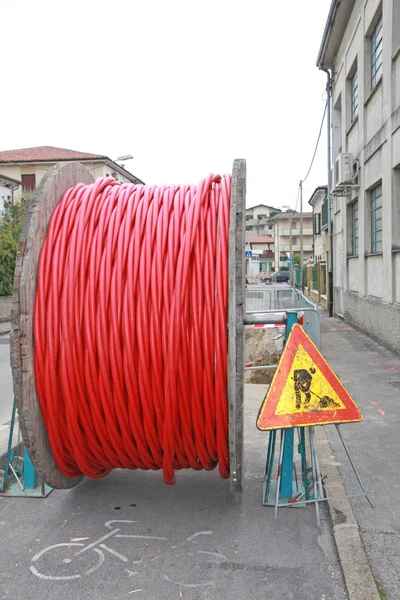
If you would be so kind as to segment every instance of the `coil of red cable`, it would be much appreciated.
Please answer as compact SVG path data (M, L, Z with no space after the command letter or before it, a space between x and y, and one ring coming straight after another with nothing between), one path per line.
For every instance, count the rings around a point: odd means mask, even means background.
M84 474L93 478L103 477L114 468L163 469L165 483L174 483L174 470L186 468L211 470L218 464L221 477L229 476L227 384L228 236L230 200L230 176L209 176L196 186L183 185L159 187L117 183L113 178L100 179L91 185L79 184L67 191L52 215L39 262L34 319L34 356L36 389L51 447L60 471L72 478Z

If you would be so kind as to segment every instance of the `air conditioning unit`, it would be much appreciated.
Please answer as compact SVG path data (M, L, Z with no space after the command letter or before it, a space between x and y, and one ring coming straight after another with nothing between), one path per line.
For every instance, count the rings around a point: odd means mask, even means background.
M340 153L337 158L335 162L334 175L334 187L337 188L341 186L350 185L353 183L353 164L352 157L351 153Z

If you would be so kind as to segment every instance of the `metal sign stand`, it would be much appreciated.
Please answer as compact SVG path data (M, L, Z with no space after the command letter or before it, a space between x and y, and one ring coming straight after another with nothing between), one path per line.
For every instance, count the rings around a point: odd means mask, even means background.
M45 484L41 479L36 472L25 447L24 448L23 458L17 456L13 446L13 437L16 418L16 405L14 400L11 420L7 454L4 475L0 484L0 496L45 497L52 491L52 488Z
M267 506L274 506L276 520L279 507L308 507L312 504L315 504L317 524L320 528L321 522L319 507L319 502L344 498L364 496L372 507L374 507L366 491L360 476L356 468L337 423L336 428L340 439L362 491L362 493L341 496L325 497L323 485L323 481L326 476L321 474L318 455L315 430L315 426L307 426L297 427L298 437L298 444L297 448L300 460L302 478L300 482L298 477L294 449L295 428L277 429L270 431L263 487L262 505ZM286 311L285 326L285 339L287 339L294 324L298 322L298 316L297 311ZM274 465L276 450L276 439L278 430L280 433L280 445L277 471L274 473ZM245 323L255 322L256 315L247 313ZM263 316L257 314L258 322L267 321L267 316L265 312ZM277 312L275 318L268 314L269 320L276 318ZM308 466L307 455L310 459L310 466ZM276 320L281 321L282 315ZM310 450L307 454L307 445Z
M263 506L275 506L275 520L277 516L278 507L283 504L289 506L293 505L298 500L304 497L307 501L313 498L312 485L312 478L307 464L306 443L304 428L297 428L299 438L297 449L300 456L301 470L301 480L299 480L294 453L295 430L291 429L280 429L280 446L277 478L273 480L273 472L276 444L277 429L270 432L263 488ZM293 325L298 322L297 311L287 311L285 335L286 340Z

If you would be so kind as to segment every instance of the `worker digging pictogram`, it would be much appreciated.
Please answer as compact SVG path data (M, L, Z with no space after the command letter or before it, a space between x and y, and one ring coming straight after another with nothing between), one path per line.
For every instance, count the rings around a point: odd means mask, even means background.
M316 372L316 368L311 366L309 370L303 369L295 369L293 378L296 403L296 409L313 410L316 403L317 409L322 409L340 407L340 404L327 395L321 397L316 394L311 388L313 380L313 376ZM312 402L313 395L317 400L317 402Z

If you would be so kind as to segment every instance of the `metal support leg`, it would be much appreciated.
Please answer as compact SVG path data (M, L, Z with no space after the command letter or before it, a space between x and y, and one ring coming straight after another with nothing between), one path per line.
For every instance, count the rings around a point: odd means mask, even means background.
M308 500L309 498L308 473L306 452L305 433L305 428L299 428L299 434L300 438L299 447L299 452L301 456L302 474L304 490L305 499Z
M317 472L315 456L314 451L314 446L311 440L311 431L310 433L310 441L311 459L312 471L313 481L314 495L314 499L319 500L318 496L317 477ZM319 505L319 502L317 501L315 504L317 525L319 529L321 525Z
M281 429L280 448L279 458L278 473L277 482L275 496L275 507L274 520L276 521L277 517L279 501L280 486L281 482L282 463L283 459L284 443L284 431L282 430Z
M339 424L336 424L336 429L347 455L353 470L355 474L361 488L365 496L369 503L372 508L375 508L373 504L368 496L365 488L362 481L357 469L353 461L349 450L346 444L339 428Z
M284 432L284 444L282 466L282 477L280 495L284 498L291 499L293 494L293 476L294 442L294 429L286 429Z
M276 442L276 429L270 432L269 438L267 458L266 464L266 468L265 472L266 480L264 488L264 498L263 502L266 503L268 499L271 482L274 461Z

